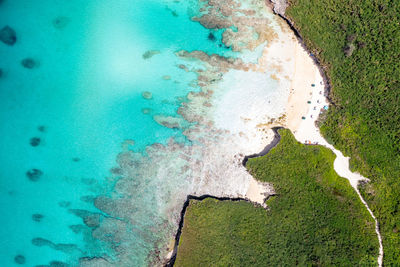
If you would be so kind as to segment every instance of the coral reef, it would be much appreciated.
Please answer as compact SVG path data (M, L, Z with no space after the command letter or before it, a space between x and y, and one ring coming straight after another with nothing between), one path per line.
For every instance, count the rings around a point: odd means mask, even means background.
M41 170L37 169L33 168L35 169L30 169L30 170L26 172L26 177L27 175L28 179L34 182L38 181L41 177L42 177L43 173Z
M35 60L32 58L28 58L30 57L26 58L21 61L21 65L25 68L28 69L32 69L39 66L39 63Z
M30 140L30 145L34 147L39 146L41 142L41 139L38 137L32 137Z
M58 17L56 17L52 22L53 26L57 29L62 29L64 28L69 24L70 20L68 17L60 16Z
M7 45L12 46L16 43L17 39L16 33L14 29L9 26L4 26L0 31L0 41Z
M40 214L32 214L32 220L36 222L41 222L41 221L44 217L44 215Z
M20 255L16 255L14 258L14 262L18 264L22 264L21 265L26 263L26 258L22 255L18 254Z

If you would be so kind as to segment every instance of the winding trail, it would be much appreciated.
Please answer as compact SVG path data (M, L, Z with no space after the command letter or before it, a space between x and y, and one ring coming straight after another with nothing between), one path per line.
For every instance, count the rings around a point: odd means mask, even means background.
M359 182L364 181L368 181L370 180L358 173L351 172L349 166L349 157L345 157L342 152L336 149L323 138L316 124L317 120L322 110L329 108L329 105L335 105L329 97L329 92L331 88L329 80L322 67L318 59L308 51L310 57L314 63L315 68L318 70L315 75L315 78L309 86L312 86L311 100L308 102L310 106L309 106L307 114L297 114L297 116L304 116L299 126L295 124L291 125L289 123L288 127L293 133L295 137L299 142L307 144L316 144L324 146L332 150L336 157L334 164L334 169L338 175L347 179L358 195L360 199L374 220L375 222L375 231L377 235L379 243L379 253L377 261L379 267L383 267L383 257L384 253L381 233L380 235L379 222L360 193L358 187ZM287 0L270 0L273 7L273 12L284 20L297 38L300 45L308 52L307 48L300 34L297 30L292 21L285 15L285 11L289 4Z
M295 115L303 118L301 122L285 125L279 125L291 130L297 141L305 144L314 145L321 145L326 147L332 151L336 156L334 163L334 169L338 175L349 180L350 183L375 222L375 231L377 235L379 243L379 252L377 261L379 267L383 267L383 257L384 253L383 249L382 240L379 227L379 223L372 211L360 193L358 187L359 182L370 180L358 173L351 172L349 166L349 157L345 157L342 152L336 149L323 138L318 127L316 126L316 122L320 114L324 109L328 109L331 104L328 97L328 92L330 88L327 76L323 72L317 59L311 54L308 54L313 61L316 70L314 79L310 79L310 84L306 85L312 87L309 103L308 111L303 114L296 113L299 110L295 110ZM181 213L181 217L178 231L175 237L175 245L168 261L165 266L173 266L175 261L180 237L183 225L185 212L191 198L192 199L202 200L209 197L221 200L229 200L238 201L242 200L256 202L247 198L221 198L208 195L204 195L199 197L193 196L188 196ZM249 158L253 158L266 155L272 148L278 144L280 140L280 136L277 130L283 127L276 127L272 129L276 135L271 143L266 146L260 153L255 154L244 157L243 162L244 167ZM278 11L274 9L274 12L287 22L297 38L301 46L307 51L300 35L289 19L285 18L284 11ZM304 85L292 84L297 90L304 90ZM306 66L300 66L298 76L306 76L305 73L300 73ZM286 0L276 0L272 1L275 6L277 1L285 4Z
M347 179L348 179L351 185L357 193L361 201L367 209L375 222L375 231L378 237L379 245L379 250L378 263L379 267L383 266L383 250L382 239L379 228L379 223L368 205L359 192L358 187L359 182L364 181L368 181L370 180L358 173L351 172L349 168L349 157L345 157L342 152L338 150L332 145L327 142L322 136L319 129L316 125L316 122L322 110L329 107L328 101L324 94L325 91L323 79L320 72L316 72L315 83L309 86L313 86L312 94L310 102L310 106L306 115L303 114L304 118L297 129L290 129L298 141L302 143L316 145L316 144L324 146L332 150L336 157L334 164L334 169L338 175Z

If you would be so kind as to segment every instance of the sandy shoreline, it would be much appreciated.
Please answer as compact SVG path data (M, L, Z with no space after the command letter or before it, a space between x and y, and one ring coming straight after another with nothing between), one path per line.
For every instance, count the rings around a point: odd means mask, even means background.
M362 201L375 220L374 216L359 193L357 186L358 182L367 179L359 174L349 171L349 158L345 157L322 137L315 123L323 109L329 108L329 104L325 96L325 85L319 69L310 55L304 48L291 29L285 22L277 21L282 30L276 38L269 40L256 64L249 67L251 71L261 73L272 73L269 77L278 82L282 94L274 99L283 99L286 95L286 101L282 102L271 103L258 91L257 87L262 87L263 83L252 80L247 71L234 73L238 76L235 84L225 84L225 87L231 87L230 91L222 93L218 99L218 103L212 103L215 108L214 120L216 128L223 129L233 134L232 139L233 143L229 145L230 149L221 149L232 154L237 161L243 160L243 154L248 155L262 150L272 139L271 127L282 126L291 130L297 140L302 143L322 145L332 150L337 157L334 163L334 169L341 176L349 180L351 185L356 191ZM225 173L218 177L242 176L240 187L245 191L224 188L212 195L219 196L241 197L265 207L265 200L273 191L272 185L259 182L246 172L244 166L233 166L225 168ZM212 189L204 184L195 189L195 194L208 193L203 190ZM379 263L381 266L383 250L381 245ZM276 117L276 109L284 115L279 118ZM378 224L376 224L376 230L381 244ZM273 119L268 122L268 116L272 111ZM247 80L251 83L242 83ZM285 108L280 110L282 104ZM232 144L236 146L232 150ZM239 178L236 185L239 186ZM276 20L283 20L281 17Z
M339 176L347 179L355 191L375 222L375 231L377 235L379 243L378 266L383 266L383 252L382 238L380 233L379 224L371 209L361 195L358 189L359 182L370 180L358 173L351 172L349 166L349 157L344 156L342 152L336 149L324 139L316 125L319 116L322 110L329 108L329 102L325 95L325 83L318 67L309 54L301 53L296 53L296 64L295 71L292 82L292 90L288 99L287 112L287 122L286 126L292 131L295 137L299 142L307 144L315 144L322 145L330 149L336 156L334 163L334 169ZM304 50L299 40L295 51Z

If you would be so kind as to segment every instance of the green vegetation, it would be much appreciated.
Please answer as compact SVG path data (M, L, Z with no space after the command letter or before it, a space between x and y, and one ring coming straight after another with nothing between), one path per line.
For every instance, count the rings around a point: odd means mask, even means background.
M249 160L247 167L258 180L270 182L274 185L277 195L267 201L269 207L268 211L244 201L236 202L208 199L201 201L191 201L186 213L175 266L294 266L298 265L371 266L375 264L378 252L378 242L374 230L374 222L347 181L337 175L333 169L334 154L328 149L318 146L308 146L298 143L289 130L279 130L282 138L280 143L265 156Z
M290 0L291 4L286 13L305 40L306 45L317 57L323 65L332 85L331 97L336 106L332 107L321 124L322 133L339 149L351 157L352 168L371 179L372 183L361 188L363 194L380 223L384 249L384 264L400 266L400 70L400 1L382 0L378 1L338 0Z

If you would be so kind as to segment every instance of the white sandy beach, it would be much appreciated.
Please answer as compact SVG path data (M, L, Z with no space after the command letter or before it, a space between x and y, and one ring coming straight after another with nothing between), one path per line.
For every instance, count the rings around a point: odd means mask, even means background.
M265 198L274 192L273 185L256 181L241 164L244 156L259 153L273 139L272 126L282 126L291 130L298 141L302 143L324 145L333 151L337 156L334 167L339 175L349 180L351 184L359 195L357 187L358 181L366 179L360 175L349 170L349 159L324 140L315 124L320 112L324 107L329 105L324 95L324 84L318 68L287 25L279 22L280 18L274 16L271 10L266 10L266 16L272 18L271 32L277 29L275 38L269 39L257 64L250 64L236 65L222 74L227 79L217 84L209 86L202 94L191 94L189 104L183 112L185 118L190 120L192 115L189 111L194 111L206 118L211 118L210 122L202 121L207 127L197 127L185 133L190 140L200 140L203 145L201 149L203 162L198 162L190 150L187 154L188 162L186 163L191 172L189 180L190 184L187 194L198 195L208 194L220 197L241 197L265 207ZM168 210L163 212L170 215L170 220L177 220L177 208L182 201L183 195L176 195L176 203L173 207L174 211ZM221 137L217 143L207 141L207 132L216 130L221 132ZM218 70L216 57L212 59L202 56L202 60L209 64L212 71ZM275 81L276 88L271 89L271 80ZM212 108L204 109L205 103ZM208 94L209 90L213 92L211 98ZM221 62L225 69L227 63Z
M380 246L378 260L378 265L382 267L383 257L383 248L382 241L377 220L373 213L361 195L358 189L359 182L364 180L367 181L369 180L358 173L351 172L349 168L349 157L345 157L342 152L336 149L323 138L318 127L316 126L316 122L322 110L327 107L329 108L329 104L324 94L325 89L322 77L317 67L309 55L308 56L301 52L296 55L296 62L295 73L292 82L292 91L288 100L287 111L287 122L286 127L290 129L298 141L305 144L322 145L333 151L336 156L334 163L334 169L338 175L349 180L350 183L358 195L361 201L375 221L375 230L377 234ZM296 48L302 50L301 46Z

